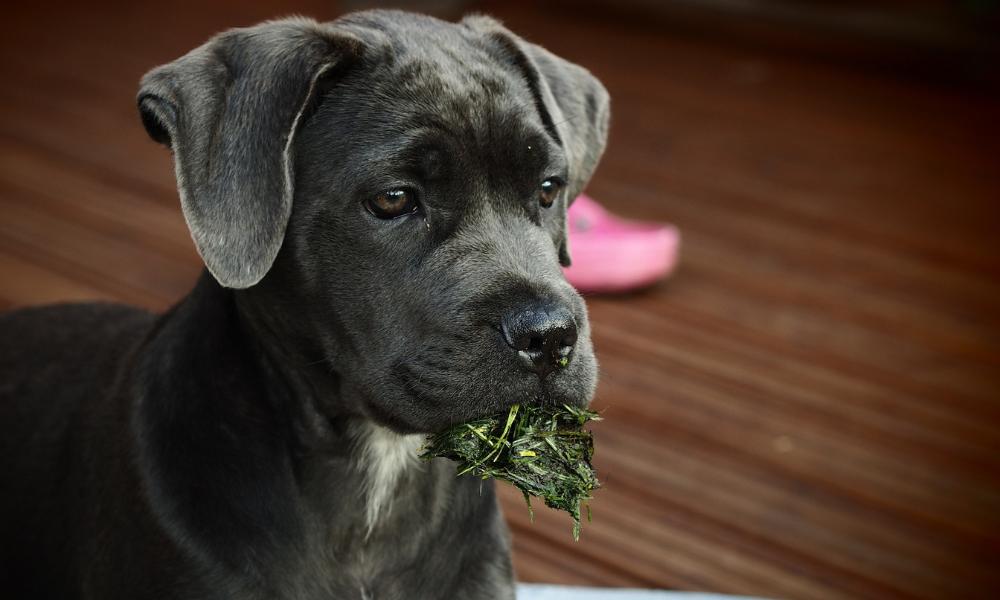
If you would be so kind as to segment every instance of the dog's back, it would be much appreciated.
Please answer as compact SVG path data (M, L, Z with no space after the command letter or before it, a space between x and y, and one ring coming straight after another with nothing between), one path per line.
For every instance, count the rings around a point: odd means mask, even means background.
M99 404L111 395L124 359L150 330L155 316L137 309L113 304L76 304L27 309L0 316L0 473L0 538L3 542L0 554L0 588L16 597L70 597L57 588L45 590L25 587L25 582L49 582L52 586L72 580L71 573L35 572L42 564L47 570L56 565L72 571L76 517L82 492L79 454L87 444L81 444L83 433L98 435L100 430L80 426L81 421L112 414L110 408Z

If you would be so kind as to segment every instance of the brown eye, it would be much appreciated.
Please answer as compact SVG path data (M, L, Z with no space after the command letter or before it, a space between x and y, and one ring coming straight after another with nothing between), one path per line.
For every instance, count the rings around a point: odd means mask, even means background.
M375 216L380 219L391 219L412 213L417 210L416 194L412 189L401 188L384 191L367 200L365 204L367 209Z
M539 192L539 201L541 205L546 208L552 206L563 186L562 181L556 178L548 178L542 182Z

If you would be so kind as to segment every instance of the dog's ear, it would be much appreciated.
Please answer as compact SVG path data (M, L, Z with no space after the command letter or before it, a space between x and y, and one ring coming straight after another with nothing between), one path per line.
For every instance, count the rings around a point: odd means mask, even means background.
M311 104L319 81L362 52L359 38L308 19L287 19L224 32L188 54L143 76L137 100L142 121L151 138L170 147L174 156L176 176L183 213L198 250L210 272L223 287L247 288L265 277L281 247L291 211L294 184L293 143L296 132Z
M464 24L487 35L504 53L509 62L521 71L526 79L546 129L564 149L569 163L569 175L563 202L564 210L583 190L594 171L606 145L609 121L609 95L603 85L586 69L563 59L534 44L528 42L511 32L495 19L482 15L472 15L462 20ZM570 261L564 223L559 240L560 262L568 267Z

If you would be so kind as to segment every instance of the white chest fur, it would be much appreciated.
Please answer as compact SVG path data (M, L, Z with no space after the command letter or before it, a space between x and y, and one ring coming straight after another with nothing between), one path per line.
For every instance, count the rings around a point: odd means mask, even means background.
M364 476L363 492L366 503L366 521L367 531L369 535L378 521L390 512L397 487L405 474L411 469L417 466L419 450L426 440L426 436L418 434L410 435L399 434L379 425L367 422L357 438L360 462L359 466Z

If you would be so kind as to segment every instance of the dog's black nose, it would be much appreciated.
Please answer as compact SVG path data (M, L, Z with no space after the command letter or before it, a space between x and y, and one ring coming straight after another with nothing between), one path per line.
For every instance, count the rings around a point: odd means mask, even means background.
M572 357L572 352L577 340L577 326L574 317L566 308L550 304L534 306L507 314L502 320L501 325L502 332L508 345L518 352L523 364L530 370L535 372L541 377L548 375L552 370L567 366Z

